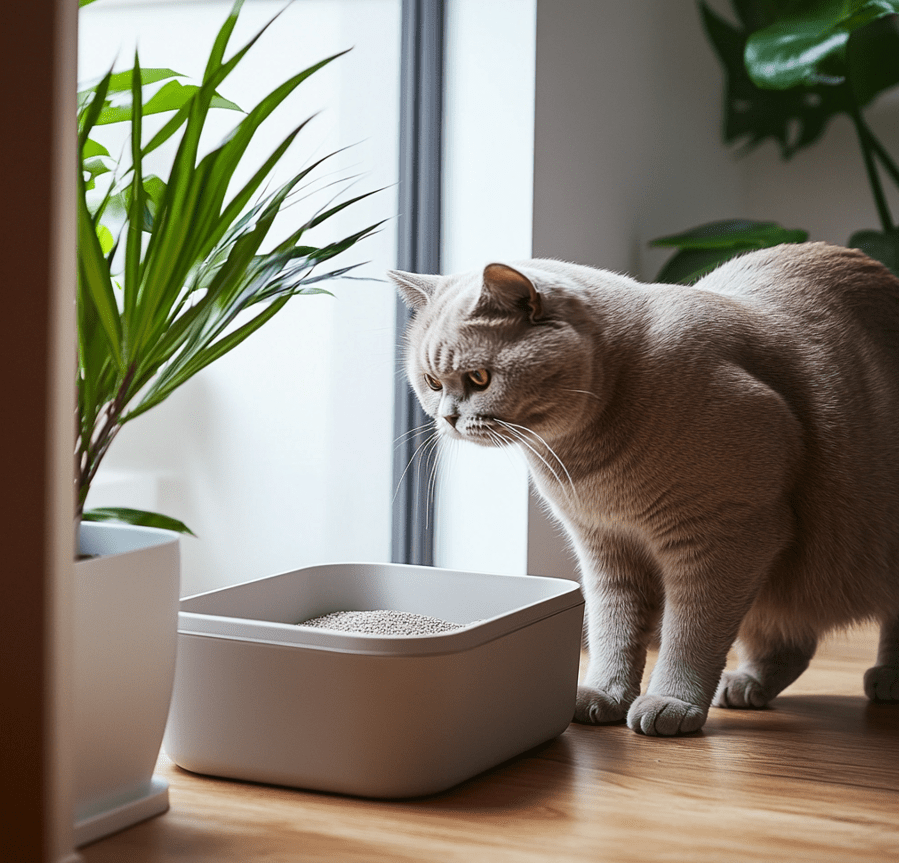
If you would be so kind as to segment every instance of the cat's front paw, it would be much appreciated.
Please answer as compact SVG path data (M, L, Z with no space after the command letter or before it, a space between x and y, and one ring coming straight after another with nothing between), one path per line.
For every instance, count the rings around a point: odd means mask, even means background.
M627 713L627 705L618 701L602 690L586 686L578 686L574 720L579 723L588 724L605 724L617 722L624 720Z
M673 697L650 695L642 695L633 702L627 716L627 724L635 732L656 736L669 736L689 733L700 729L705 723L707 712L698 706Z
M880 702L899 702L899 668L886 665L880 665L868 669L864 676L864 690L866 695L871 701Z
M715 707L730 708L761 708L766 706L769 700L760 682L745 672L736 671L723 673L712 703Z

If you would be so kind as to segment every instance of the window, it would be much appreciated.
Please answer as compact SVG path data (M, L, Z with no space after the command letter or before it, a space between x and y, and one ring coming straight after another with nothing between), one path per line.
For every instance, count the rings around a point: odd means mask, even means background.
M201 538L183 541L183 593L190 594L326 560L390 560L396 298L387 282L342 280L328 285L337 296L296 297L259 332L187 383L166 402L124 428L107 456L88 506L118 505L154 509L184 520ZM299 0L288 7L218 90L240 106L250 105L291 74L334 52L351 47L352 51L302 84L266 123L246 161L248 173L300 119L322 111L297 138L284 174L336 148L354 144L318 174L317 195L287 212L302 221L335 190L324 186L340 177L360 175L353 192L385 187L384 191L348 210L337 230L350 231L388 218L380 233L344 256L345 262L370 261L358 274L380 279L396 260L401 0ZM116 68L130 68L136 43L144 66L168 67L198 81L212 40L231 6L230 0L167 2L143 0L104 0L81 10L79 45L79 81L102 75L115 61ZM248 0L233 35L229 53L284 7L284 2ZM234 122L230 111L218 111L216 134L224 134ZM111 125L103 142L115 153L115 137L122 129Z

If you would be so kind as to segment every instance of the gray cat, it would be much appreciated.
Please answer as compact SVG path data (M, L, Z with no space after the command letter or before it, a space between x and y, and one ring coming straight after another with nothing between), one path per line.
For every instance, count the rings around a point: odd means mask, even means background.
M815 242L757 251L728 262L690 287L641 283L609 272L550 260L488 265L482 272L445 277L392 272L391 277L415 314L408 333L407 375L441 435L492 447L518 445L526 456L534 485L569 533L578 557L587 604L589 669L577 696L576 721L599 724L623 720L638 733L668 735L695 731L705 723L709 707L762 707L803 673L823 632L859 621L878 620L882 628L877 664L865 674L864 691L875 702L899 699L899 278L859 252ZM659 658L645 694L639 693L647 646L659 638ZM721 673L735 640L742 660L737 671Z

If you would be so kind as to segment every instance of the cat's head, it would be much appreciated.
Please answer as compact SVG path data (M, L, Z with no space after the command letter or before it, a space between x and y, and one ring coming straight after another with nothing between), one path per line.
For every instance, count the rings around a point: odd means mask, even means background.
M535 440L528 432L548 440L572 433L582 420L582 407L596 381L590 340L580 323L584 316L574 300L553 283L552 277L534 270L492 263L481 271L453 277L390 272L401 296L415 313L407 331L406 373L425 411L435 419L438 431L444 436L492 446Z

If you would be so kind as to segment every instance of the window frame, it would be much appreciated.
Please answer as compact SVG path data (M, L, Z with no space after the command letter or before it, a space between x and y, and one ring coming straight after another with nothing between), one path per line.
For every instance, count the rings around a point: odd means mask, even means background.
M402 7L399 213L397 266L402 271L436 273L440 271L442 220L441 194L444 98L445 0L403 0ZM397 492L394 498L392 556L393 562L431 566L434 562L435 500L429 502L430 472L425 465L412 465L413 460L420 457L430 433L430 419L422 409L403 374L403 334L411 317L409 309L398 299L396 320L398 373L395 395L395 435L398 442L394 455L394 476ZM434 463L429 470L437 471Z

